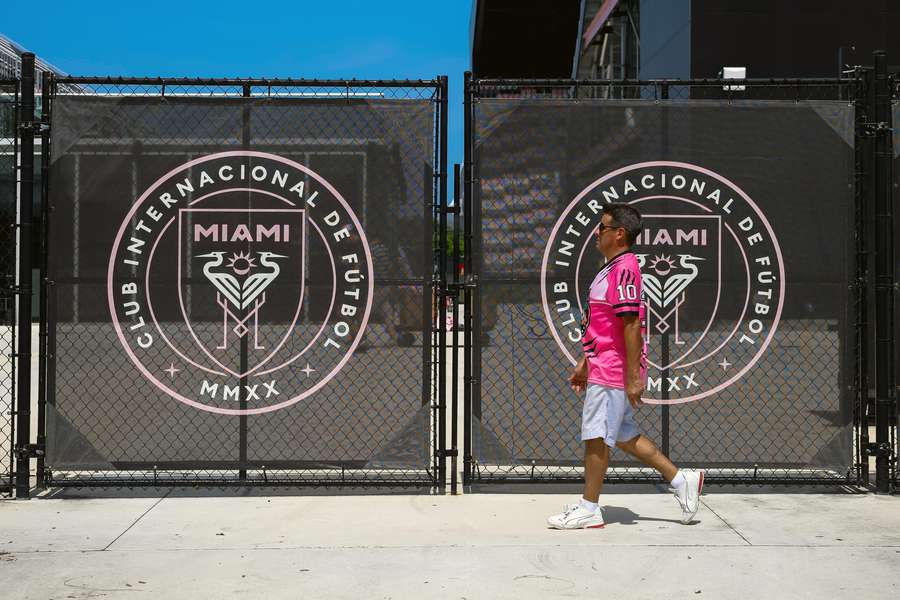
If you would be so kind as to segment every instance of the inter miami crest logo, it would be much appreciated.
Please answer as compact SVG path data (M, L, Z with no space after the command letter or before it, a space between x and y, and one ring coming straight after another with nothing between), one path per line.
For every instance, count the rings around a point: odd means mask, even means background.
M563 354L574 364L580 348L580 317L590 282L605 260L594 247L594 232L601 218L604 203L621 202L633 204L642 214L642 229L632 249L640 264L647 320L648 382L645 400L652 403L685 403L705 398L741 380L768 348L778 324L784 299L784 261L771 225L750 196L721 175L693 164L659 161L626 166L595 181L571 202L557 221L544 254L541 282L544 311L551 333Z
M295 331L302 307L305 281L306 211L302 209L188 209L179 210L179 297L182 316L196 344L219 369L238 377L246 376L265 365ZM195 286L185 275L189 272L195 276L197 291L209 301L214 299L216 316L221 318L221 334L203 336L197 332L185 299ZM280 339L266 334L266 324L274 319L282 320L290 325L284 328ZM243 341L247 347L245 366L239 365L240 355L232 350ZM293 235L297 242L290 243Z
M307 167L276 155L247 151L212 154L180 166L159 179L139 197L121 227L113 247L108 270L108 301L119 340L141 373L162 391L185 404L221 414L250 414L268 412L294 404L327 384L348 361L368 321L373 289L371 257L363 228L347 201L326 180Z

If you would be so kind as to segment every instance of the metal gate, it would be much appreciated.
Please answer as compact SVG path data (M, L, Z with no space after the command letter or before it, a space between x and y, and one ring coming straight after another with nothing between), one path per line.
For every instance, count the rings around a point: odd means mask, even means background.
M890 145L890 90L882 54L881 65L839 80L685 81L471 80L466 81L465 230L467 234L465 304L473 329L466 390L465 479L466 484L581 481L580 402L565 380L580 351L580 300L601 263L589 244L605 201L629 202L644 212L644 228L635 246L647 288L650 373L645 405L637 413L639 426L678 466L706 468L711 481L737 483L868 483L868 457L877 457L880 489L886 490L887 466L896 464L888 447L888 430L897 426L892 371L893 324L879 333L879 401L867 401L873 365L866 359L876 330L867 312L876 278L881 324L886 324L895 260L883 230L875 248L866 231L892 223L885 148ZM656 472L613 456L607 478L612 481L659 481ZM878 404L878 443L869 440L868 426ZM873 257L879 257L878 278L872 277Z
M443 477L437 396L433 303L438 254L433 246L446 196L446 76L429 81L213 80L66 77L50 80L49 221L48 249L46 400L41 399L38 437L46 439L46 462L39 465L43 484L52 486L165 485L378 485L442 487Z

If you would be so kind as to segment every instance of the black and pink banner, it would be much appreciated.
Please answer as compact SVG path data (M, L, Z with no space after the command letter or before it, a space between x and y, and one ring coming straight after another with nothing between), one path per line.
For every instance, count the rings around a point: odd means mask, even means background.
M430 464L430 410L423 394L423 349L432 304L425 287L431 276L431 215L435 104L429 100L372 100L109 97L60 95L53 103L51 278L54 282L50 320L54 339L53 385L48 410L48 465L57 470L112 469L354 468L423 470Z
M666 442L675 462L699 466L845 469L851 464L852 398L846 388L853 371L847 286L853 272L852 254L854 190L854 108L840 101L684 101L512 99L480 98L474 105L475 198L482 232L480 271L482 305L481 396L474 413L474 454L482 465L580 465L581 399L570 390L565 377L581 354L580 327L588 286L605 261L593 242L604 204L626 202L643 213L643 225L633 250L641 266L647 316L648 383L638 419L645 433L660 443L667 418Z

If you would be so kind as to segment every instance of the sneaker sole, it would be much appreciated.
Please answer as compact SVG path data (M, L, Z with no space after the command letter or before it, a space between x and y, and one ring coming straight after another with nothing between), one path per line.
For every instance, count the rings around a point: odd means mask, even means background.
M588 529L595 529L604 528L605 523L601 523L599 524L570 527L559 526L548 524L549 528L557 530L565 530Z

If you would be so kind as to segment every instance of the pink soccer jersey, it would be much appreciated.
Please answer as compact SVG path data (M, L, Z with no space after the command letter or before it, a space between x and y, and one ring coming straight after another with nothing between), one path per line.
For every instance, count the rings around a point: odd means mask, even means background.
M582 320L582 345L589 366L588 382L624 390L625 380L626 349L624 339L624 328L621 317L628 314L639 315L643 340L640 375L646 382L647 370L646 343L646 313L639 266L636 256L627 250L606 263L592 282L585 314Z

